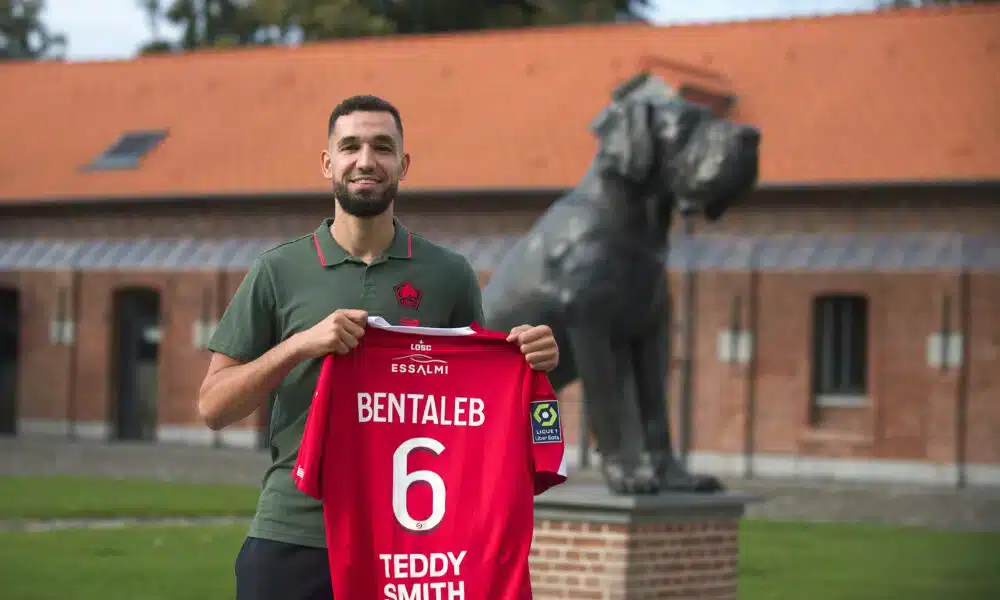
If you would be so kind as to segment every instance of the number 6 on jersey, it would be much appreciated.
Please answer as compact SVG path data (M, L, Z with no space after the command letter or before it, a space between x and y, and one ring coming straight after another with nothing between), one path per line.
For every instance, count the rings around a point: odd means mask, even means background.
M445 449L444 445L434 438L419 437L403 441L393 453L392 482L392 506L395 518L403 528L415 532L427 532L437 527L443 519L446 505L446 489L444 481L437 473L427 470L408 472L408 460L411 453L416 450L427 451L438 457ZM407 492L412 484L423 483L430 487L432 508L430 516L423 520L417 520L412 517L407 506Z

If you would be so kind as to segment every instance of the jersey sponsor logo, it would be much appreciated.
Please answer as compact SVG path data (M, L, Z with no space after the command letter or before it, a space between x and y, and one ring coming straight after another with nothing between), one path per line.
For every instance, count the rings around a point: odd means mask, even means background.
M407 318L400 318L400 325L405 326L419 326L421 322L417 319Z
M403 373L425 375L448 375L448 362L442 359L437 359L422 353L415 353L407 355L393 358L389 368L392 373ZM426 351L430 351L431 348L429 344L424 344L421 340L416 343L411 345L411 349Z
M554 400L536 401L531 403L531 415L532 435L534 443L556 443L562 441L558 401Z
M418 289L408 280L397 285L393 288L399 305L407 308L418 309L422 299L422 292Z

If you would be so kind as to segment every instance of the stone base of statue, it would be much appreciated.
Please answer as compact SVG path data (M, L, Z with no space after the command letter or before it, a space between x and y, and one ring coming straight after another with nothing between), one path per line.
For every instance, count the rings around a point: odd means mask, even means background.
M729 492L644 495L614 495L599 483L575 483L570 481L537 497L531 563L533 595L536 600L565 599L692 599L735 600L737 596L737 566L739 555L739 524L748 503L757 498Z

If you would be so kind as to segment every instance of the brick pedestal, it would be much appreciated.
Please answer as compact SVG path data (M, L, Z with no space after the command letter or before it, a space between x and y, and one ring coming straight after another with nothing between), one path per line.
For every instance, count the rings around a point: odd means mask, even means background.
M562 599L571 600L694 599L735 600L737 596L737 575L739 522L751 497L729 493L717 495L664 494L656 496L614 496L601 484L575 484L569 482L536 498L536 512L531 564L534 599L539 600Z

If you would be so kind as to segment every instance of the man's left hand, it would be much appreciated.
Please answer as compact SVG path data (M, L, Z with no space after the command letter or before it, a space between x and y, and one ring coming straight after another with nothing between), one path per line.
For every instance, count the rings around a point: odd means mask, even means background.
M559 357L559 350L551 328L545 325L534 326L528 325L521 325L512 329L507 339L508 342L516 342L532 369L546 372L550 372L558 365Z

